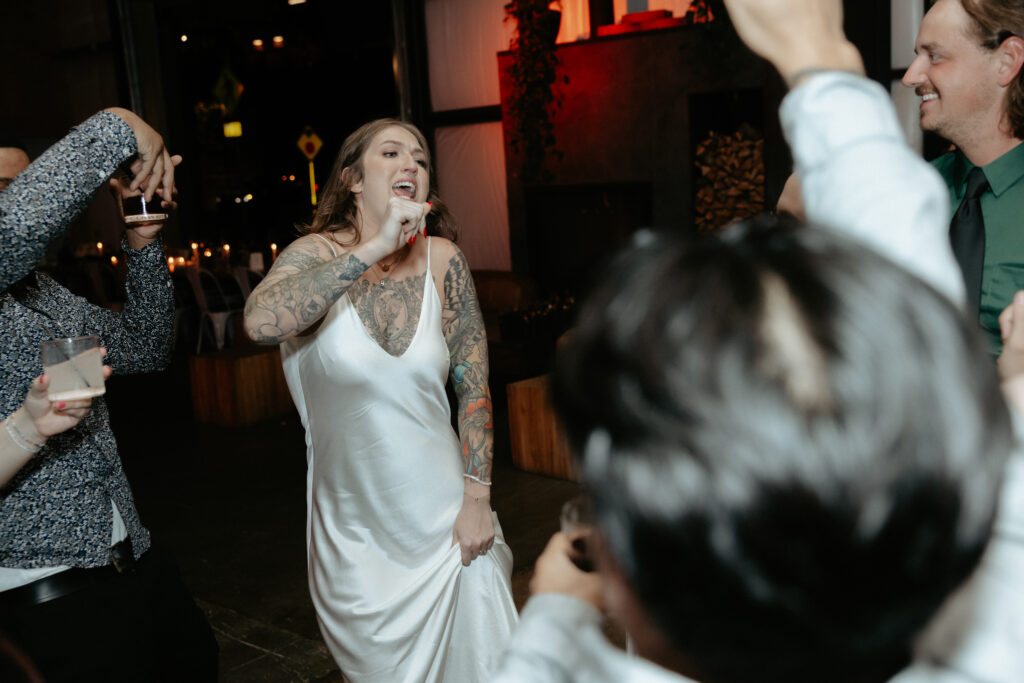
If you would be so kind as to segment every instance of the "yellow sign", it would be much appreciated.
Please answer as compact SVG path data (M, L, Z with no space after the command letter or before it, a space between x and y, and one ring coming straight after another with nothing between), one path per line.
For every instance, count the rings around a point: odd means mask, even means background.
M311 128L307 126L297 141L297 145L305 156L311 161L315 158L322 146L322 141Z

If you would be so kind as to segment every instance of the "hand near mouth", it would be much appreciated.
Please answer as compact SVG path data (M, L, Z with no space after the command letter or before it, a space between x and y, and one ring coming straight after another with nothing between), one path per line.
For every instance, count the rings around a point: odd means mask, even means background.
M377 235L371 241L379 246L379 260L407 245L411 246L417 236L425 233L425 218L431 209L431 204L427 202L418 202L398 196L394 196L388 199L388 206L383 217L381 228Z

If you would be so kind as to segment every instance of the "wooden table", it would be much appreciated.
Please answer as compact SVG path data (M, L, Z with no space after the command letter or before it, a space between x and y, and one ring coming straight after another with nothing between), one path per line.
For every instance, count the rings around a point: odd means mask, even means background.
M521 381L509 383L507 389L510 436L513 463L518 469L565 479L579 481L564 431L558 421L551 406L549 385L550 375L542 375Z
M294 408L282 371L279 347L241 346L191 357L190 362L193 408L196 421L230 427L246 426L267 418L288 415Z

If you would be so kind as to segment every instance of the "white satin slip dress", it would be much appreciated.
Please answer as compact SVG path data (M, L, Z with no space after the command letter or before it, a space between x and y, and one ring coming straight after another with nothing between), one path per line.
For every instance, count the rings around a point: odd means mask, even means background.
M407 350L396 358L382 349L367 331L346 293L333 305L316 333L281 344L284 373L307 435L307 542L310 591L323 637L346 678L354 683L485 682L497 664L517 619L510 586L512 556L494 516L496 539L492 550L463 568L458 546L452 546L453 525L463 500L464 481L460 442L452 428L445 384L449 371L449 353L441 328L441 304L430 270L430 239L419 325Z

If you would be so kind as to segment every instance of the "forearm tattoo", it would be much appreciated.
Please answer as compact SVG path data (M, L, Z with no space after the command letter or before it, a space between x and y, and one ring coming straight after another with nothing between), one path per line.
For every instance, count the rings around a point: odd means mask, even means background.
M347 289L370 267L353 254L345 254L324 263L314 244L295 244L279 257L268 279L277 271L286 276L259 285L246 302L245 309L246 325L255 342L269 344L279 343L301 332L320 319Z
M456 249L456 253L449 262L444 281L445 304L442 316L442 327L450 353L450 371L459 407L459 429L466 474L485 482L490 482L493 459L493 414L488 382L489 371L485 329L471 274L462 253Z

